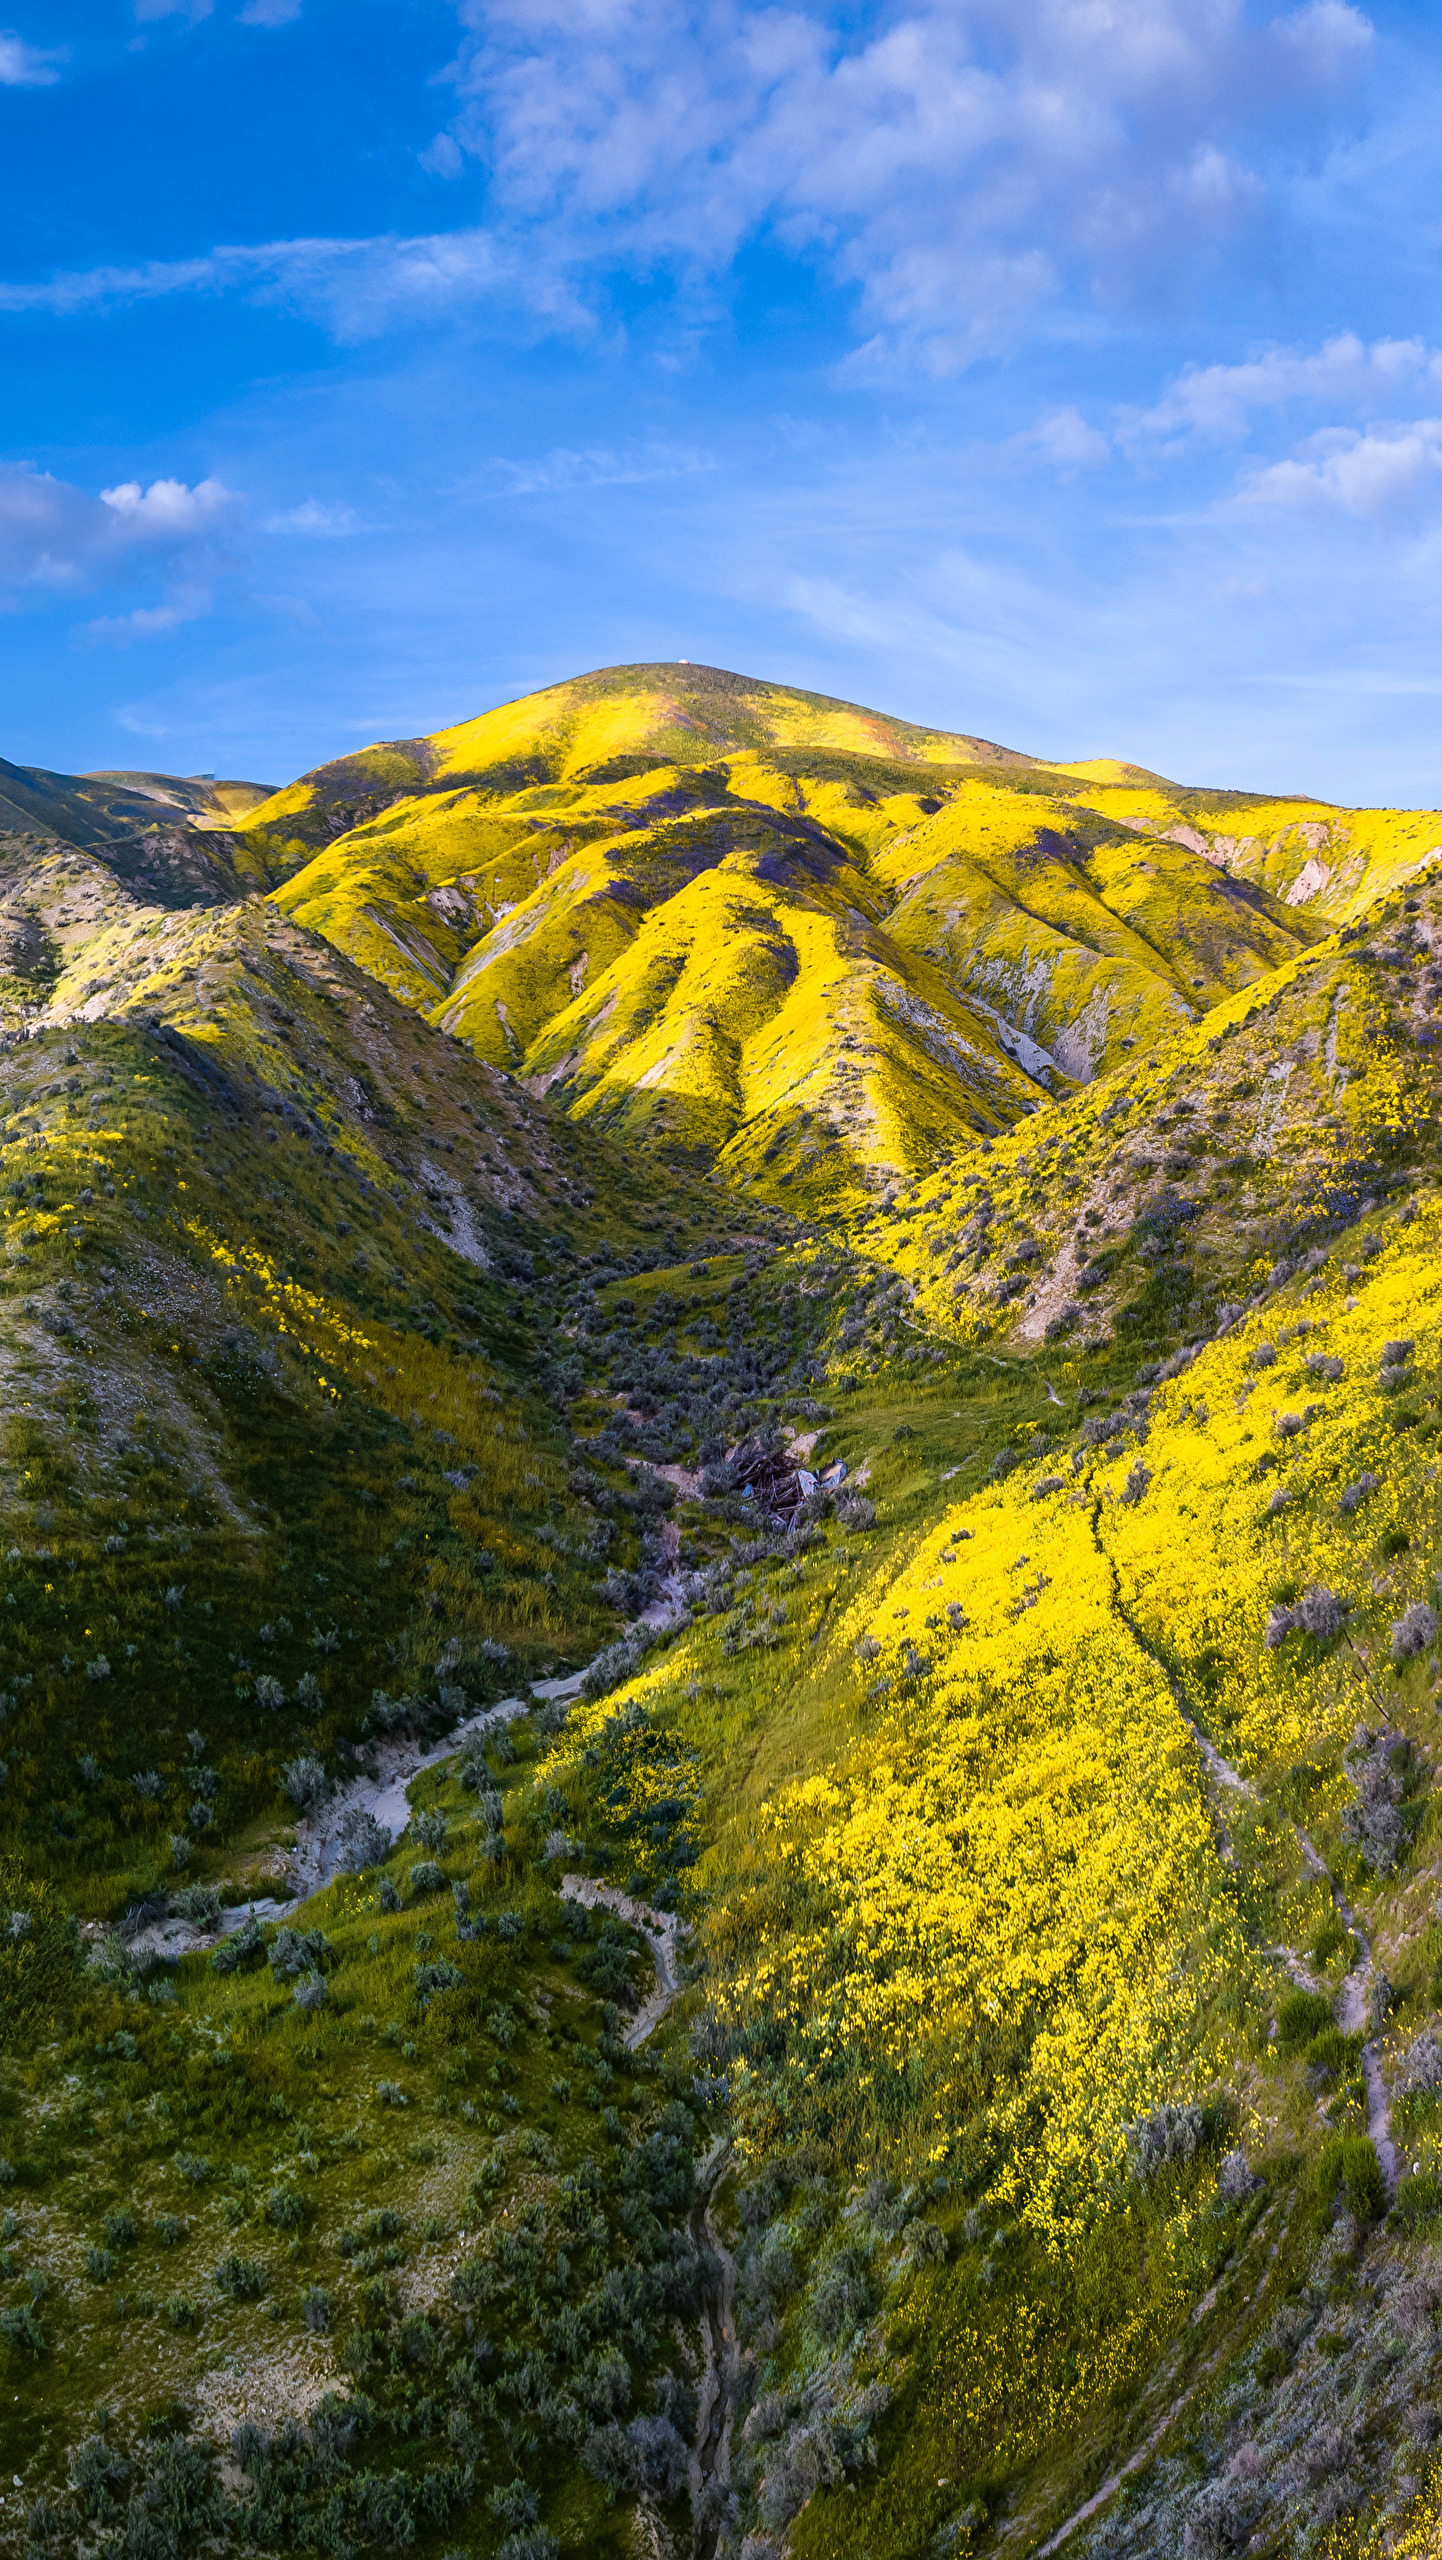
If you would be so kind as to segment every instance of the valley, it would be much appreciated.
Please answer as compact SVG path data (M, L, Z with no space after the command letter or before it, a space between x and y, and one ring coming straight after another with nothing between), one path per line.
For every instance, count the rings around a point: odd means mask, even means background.
M0 769L0 2492L0 2551L168 2560L193 2550L809 2560L1426 2552L1442 2523L1442 1866L1437 1483L1442 1422L1442 816L1196 788L1107 761L1062 766L721 670L607 669L451 729L350 755L285 787Z

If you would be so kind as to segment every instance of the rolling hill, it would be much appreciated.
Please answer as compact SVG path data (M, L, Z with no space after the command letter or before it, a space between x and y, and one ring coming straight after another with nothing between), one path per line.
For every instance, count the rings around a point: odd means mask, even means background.
M1442 1418L1442 819L1179 786L1120 762L1054 763L710 669L616 668L262 792L199 778L0 774L0 1786L0 2553L184 2560L197 2550L529 2560L1201 2560L1428 2553L1442 2530L1442 1856L1437 1467Z

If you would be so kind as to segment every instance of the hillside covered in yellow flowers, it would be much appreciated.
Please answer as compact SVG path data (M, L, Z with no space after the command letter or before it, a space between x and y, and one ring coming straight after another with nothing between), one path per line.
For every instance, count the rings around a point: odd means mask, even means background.
M1425 2554L1442 2535L1442 1593L1442 818L1180 787L1121 763L1052 764L713 669L620 668L315 772L284 791L16 771L0 879L0 2478L0 2553L389 2552L496 2560L948 2560Z
M1048 765L969 736L937 734L838 702L696 666L611 668L426 738L363 751L305 777L229 826L247 877L269 876L282 909L329 937L429 1019L581 1120L785 1206L854 1202L890 1175L920 1171L1179 1030L1286 961L1428 861L1442 837L1436 813L1340 811L1309 801L1182 788L1123 764Z

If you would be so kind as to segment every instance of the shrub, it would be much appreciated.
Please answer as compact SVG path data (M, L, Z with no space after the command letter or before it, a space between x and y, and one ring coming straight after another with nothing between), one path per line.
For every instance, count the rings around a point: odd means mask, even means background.
M258 2262L244 2259L232 2252L225 2255L212 2270L212 2279L217 2288L234 2301L257 2298L263 2292L265 2281L264 2269Z
M183 2293L178 2292L168 2297L165 2306L165 2315L170 2327L180 2331L193 2331L200 2325L200 2310L193 2298Z
M507 2537L500 2547L496 2560L561 2560L561 2546L552 2533L544 2527L534 2527Z
M810 2308L811 2322L825 2343L833 2344L862 2325L875 2305L870 2266L863 2253L854 2246L844 2246L823 2265L812 2293Z
M212 1933L219 1927L222 1908L218 1891L211 1885L192 1884L185 1887L174 1897L173 1906L175 1913L203 1933Z
M1318 2163L1318 2196L1323 2207L1331 2206L1340 2195L1359 2226L1377 2222L1386 2209L1386 2184L1374 2144L1368 2136L1336 2135L1324 2142Z
M311 2285L302 2295L301 2309L307 2330L326 2333L330 2328L334 2312L334 2301L327 2289L319 2285Z
M1219 2200L1229 2206L1246 2201L1260 2183L1250 2167L1244 2150L1238 2144L1225 2154L1218 2167L1217 2188Z
M1164 2166L1184 2163L1193 2158L1204 2137L1205 2123L1202 2110L1195 2105L1162 2103L1152 2109L1148 2116L1125 2128L1131 2175L1144 2185Z
M215 1950L210 1959L211 1968L223 1976L248 1968L262 1959L266 1951L264 1931L252 1914L234 1934Z
M28 2304L0 2310L0 2333L11 2346L33 2353L40 2353L44 2347L44 2337L33 2310Z
M49 1885L27 1875L11 1860L0 1862L0 2050L29 2050L52 2034L55 2021L68 2010L79 1978L81 1951L78 1928Z
M439 2350L439 2339L429 2320L422 2313L413 2313L403 2322L400 2333L400 2347L408 2362L416 2365L427 2366L433 2363Z
M519 2527L535 2523L539 2512L536 2494L523 2479L518 2478L508 2484L493 2486L486 2499L487 2510L501 2523L511 2527Z
M923 2217L914 2217L904 2224L900 2235L904 2257L913 2268L941 2263L947 2256L946 2238L937 2225Z
M291 1980L304 1973L322 1973L332 1969L340 1962L336 1951L320 1930L297 1931L288 1925L282 1925L270 1946L269 1959L272 1970L279 1980Z
M1151 1472L1139 1458L1132 1464L1119 1497L1123 1504L1133 1506L1139 1504L1144 1497L1152 1480Z
M1365 1473L1344 1489L1339 1501L1339 1508L1348 1516L1354 1514L1361 1504L1377 1491L1380 1480L1375 1473Z
M297 2229L304 2223L305 2211L301 2198L291 2189L277 2186L266 2195L262 2209L266 2220L278 2229Z
M189 2237L189 2226L183 2219L168 2212L163 2212L156 2215L153 2226L155 2234L161 2245L168 2248L178 2245Z
M1391 1647L1393 1659L1399 1662L1411 1658L1434 1643L1437 1635L1437 1618L1433 1609L1421 1601L1412 1603L1391 1627Z
M414 1827L423 1846L437 1857L444 1853L447 1843L447 1822L443 1811L425 1811L417 1817Z
M444 1958L418 1963L414 1969L414 1979L417 1993L424 2006L436 1993L461 1987L464 1977L456 1966Z
M1386 1732L1372 1737L1362 1730L1345 1756L1356 1790L1355 1801L1344 1809L1340 1825L1344 1836L1355 1844L1374 1875L1388 1873L1394 1867L1406 1831L1401 1807L1404 1790L1401 1774L1393 1762L1393 1747Z
M120 2208L106 2213L102 2220L107 2244L116 2249L128 2249L137 2245L140 2237L140 2229L128 2208Z
M90 2245L85 2252L84 2266L87 2277L93 2284L100 2285L108 2282L115 2272L116 2260L109 2250L96 2245Z
M1278 2044L1284 2053L1298 2052L1333 2023L1332 2003L1325 1995L1296 1988L1284 1995L1278 2006Z
M312 1811L326 1800L330 1792L330 1783L323 1764L312 1756L302 1755L286 1764L283 1770L283 1787L292 1804L302 1812Z
M1304 1632L1320 1640L1327 1640L1340 1632L1349 1613L1349 1605L1324 1586L1317 1585L1307 1589L1297 1609L1297 1622Z
M193 1851L193 1843L187 1834L177 1833L170 1836L169 1847L172 1868L177 1871L183 1871L190 1861Z
M324 1977L318 1972L313 1971L307 1973L295 1982L292 1995L296 2005L304 2012L316 2012L326 2005L328 1995Z
M352 1806L345 1815L340 1826L340 1864L344 1870L354 1873L382 1864L391 1847L391 1834L371 1813L359 1806Z
M256 1676L253 1686L253 1693L258 1706L270 1712L276 1712L285 1705L285 1692L282 1682L273 1675L264 1673Z
M409 1869L409 1883L412 1893L424 1895L443 1889L447 1880L443 1871L433 1860L423 1860Z
M210 2176L210 2162L204 2155L181 2151L176 2154L173 2165L177 2174L194 2186L202 2185Z
M376 2096L379 2104L389 2107L403 2108L409 2103L404 2091L394 2082L383 2079L376 2084Z
M1403 2059L1394 2087L1397 2095L1430 2094L1442 2089L1442 2045L1433 2029L1425 2027L1414 2039Z
M100 2519L114 2512L119 2493L129 2475L129 2463L123 2455L109 2446L102 2434L98 2433L83 2440L72 2452L69 2465L69 2484L83 2516Z

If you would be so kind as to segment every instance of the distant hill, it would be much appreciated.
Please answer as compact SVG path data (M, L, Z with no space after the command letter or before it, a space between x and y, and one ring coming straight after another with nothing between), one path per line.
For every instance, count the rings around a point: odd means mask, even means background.
M267 883L244 872L251 849L238 847L228 831L233 823L274 797L266 786L243 781L123 771L68 775L0 760L0 833L37 834L98 852L118 873L176 903L191 904Z

